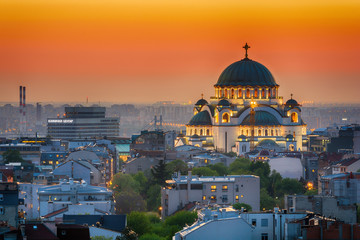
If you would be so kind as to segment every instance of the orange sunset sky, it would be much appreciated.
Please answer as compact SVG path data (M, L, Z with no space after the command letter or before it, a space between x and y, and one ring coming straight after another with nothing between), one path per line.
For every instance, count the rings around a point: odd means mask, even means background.
M134 103L170 100L185 102L197 100L202 92L208 98L214 94L213 87L222 71L230 64L244 57L243 45L247 42L251 46L248 57L265 65L271 71L280 87L280 93L286 100L292 92L298 101L312 100L318 102L360 102L360 0L304 0L300 1L278 0L254 0L250 1L232 0L48 0L0 0L0 101L18 101L18 85L27 86L27 102L34 102L85 102L88 95L90 101Z

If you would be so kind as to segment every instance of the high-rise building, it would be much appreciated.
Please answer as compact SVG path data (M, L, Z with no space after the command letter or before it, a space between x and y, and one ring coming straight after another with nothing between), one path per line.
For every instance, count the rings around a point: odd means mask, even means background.
M119 136L119 118L109 118L105 117L105 107L89 107L77 106L75 107L65 107L65 111L64 118L48 118L47 122L48 128L48 135L54 138L68 139L81 138L111 137L115 137Z

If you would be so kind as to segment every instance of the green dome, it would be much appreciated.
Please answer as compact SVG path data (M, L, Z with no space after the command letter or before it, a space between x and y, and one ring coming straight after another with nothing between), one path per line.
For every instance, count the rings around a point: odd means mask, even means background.
M195 105L203 106L208 104L208 103L205 99L201 99L197 101Z
M245 58L240 61L234 63L228 66L221 74L215 86L267 86L271 87L278 86L276 83L274 78L269 70L263 65L255 61L253 61L247 58Z
M280 125L279 121L277 120L275 116L274 117L271 113L264 111L255 111L255 124L256 126L271 125ZM246 116L242 122L241 125L251 125L250 120L250 114Z
M189 121L188 125L194 125L192 126L201 125L212 125L211 118L208 112L206 111L202 111L193 116L191 120Z
M225 106L223 107L227 106L225 107L230 106L230 102L228 100L224 99L223 99L218 102L218 106Z

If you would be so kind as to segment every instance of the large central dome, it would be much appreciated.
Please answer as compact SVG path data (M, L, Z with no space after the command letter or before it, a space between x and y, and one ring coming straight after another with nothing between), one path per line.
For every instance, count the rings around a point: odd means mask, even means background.
M227 67L221 74L215 86L267 86L271 87L278 86L276 83L274 78L269 70L263 65L246 57L240 61L235 62Z

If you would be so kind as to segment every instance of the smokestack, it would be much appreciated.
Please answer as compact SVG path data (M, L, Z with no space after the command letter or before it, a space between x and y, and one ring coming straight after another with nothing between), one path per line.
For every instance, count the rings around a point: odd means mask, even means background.
M26 100L25 95L26 91L26 87L24 85L23 90L23 106L26 107L26 103L25 98Z
M20 86L20 102L19 103L20 113L22 113L22 86Z

